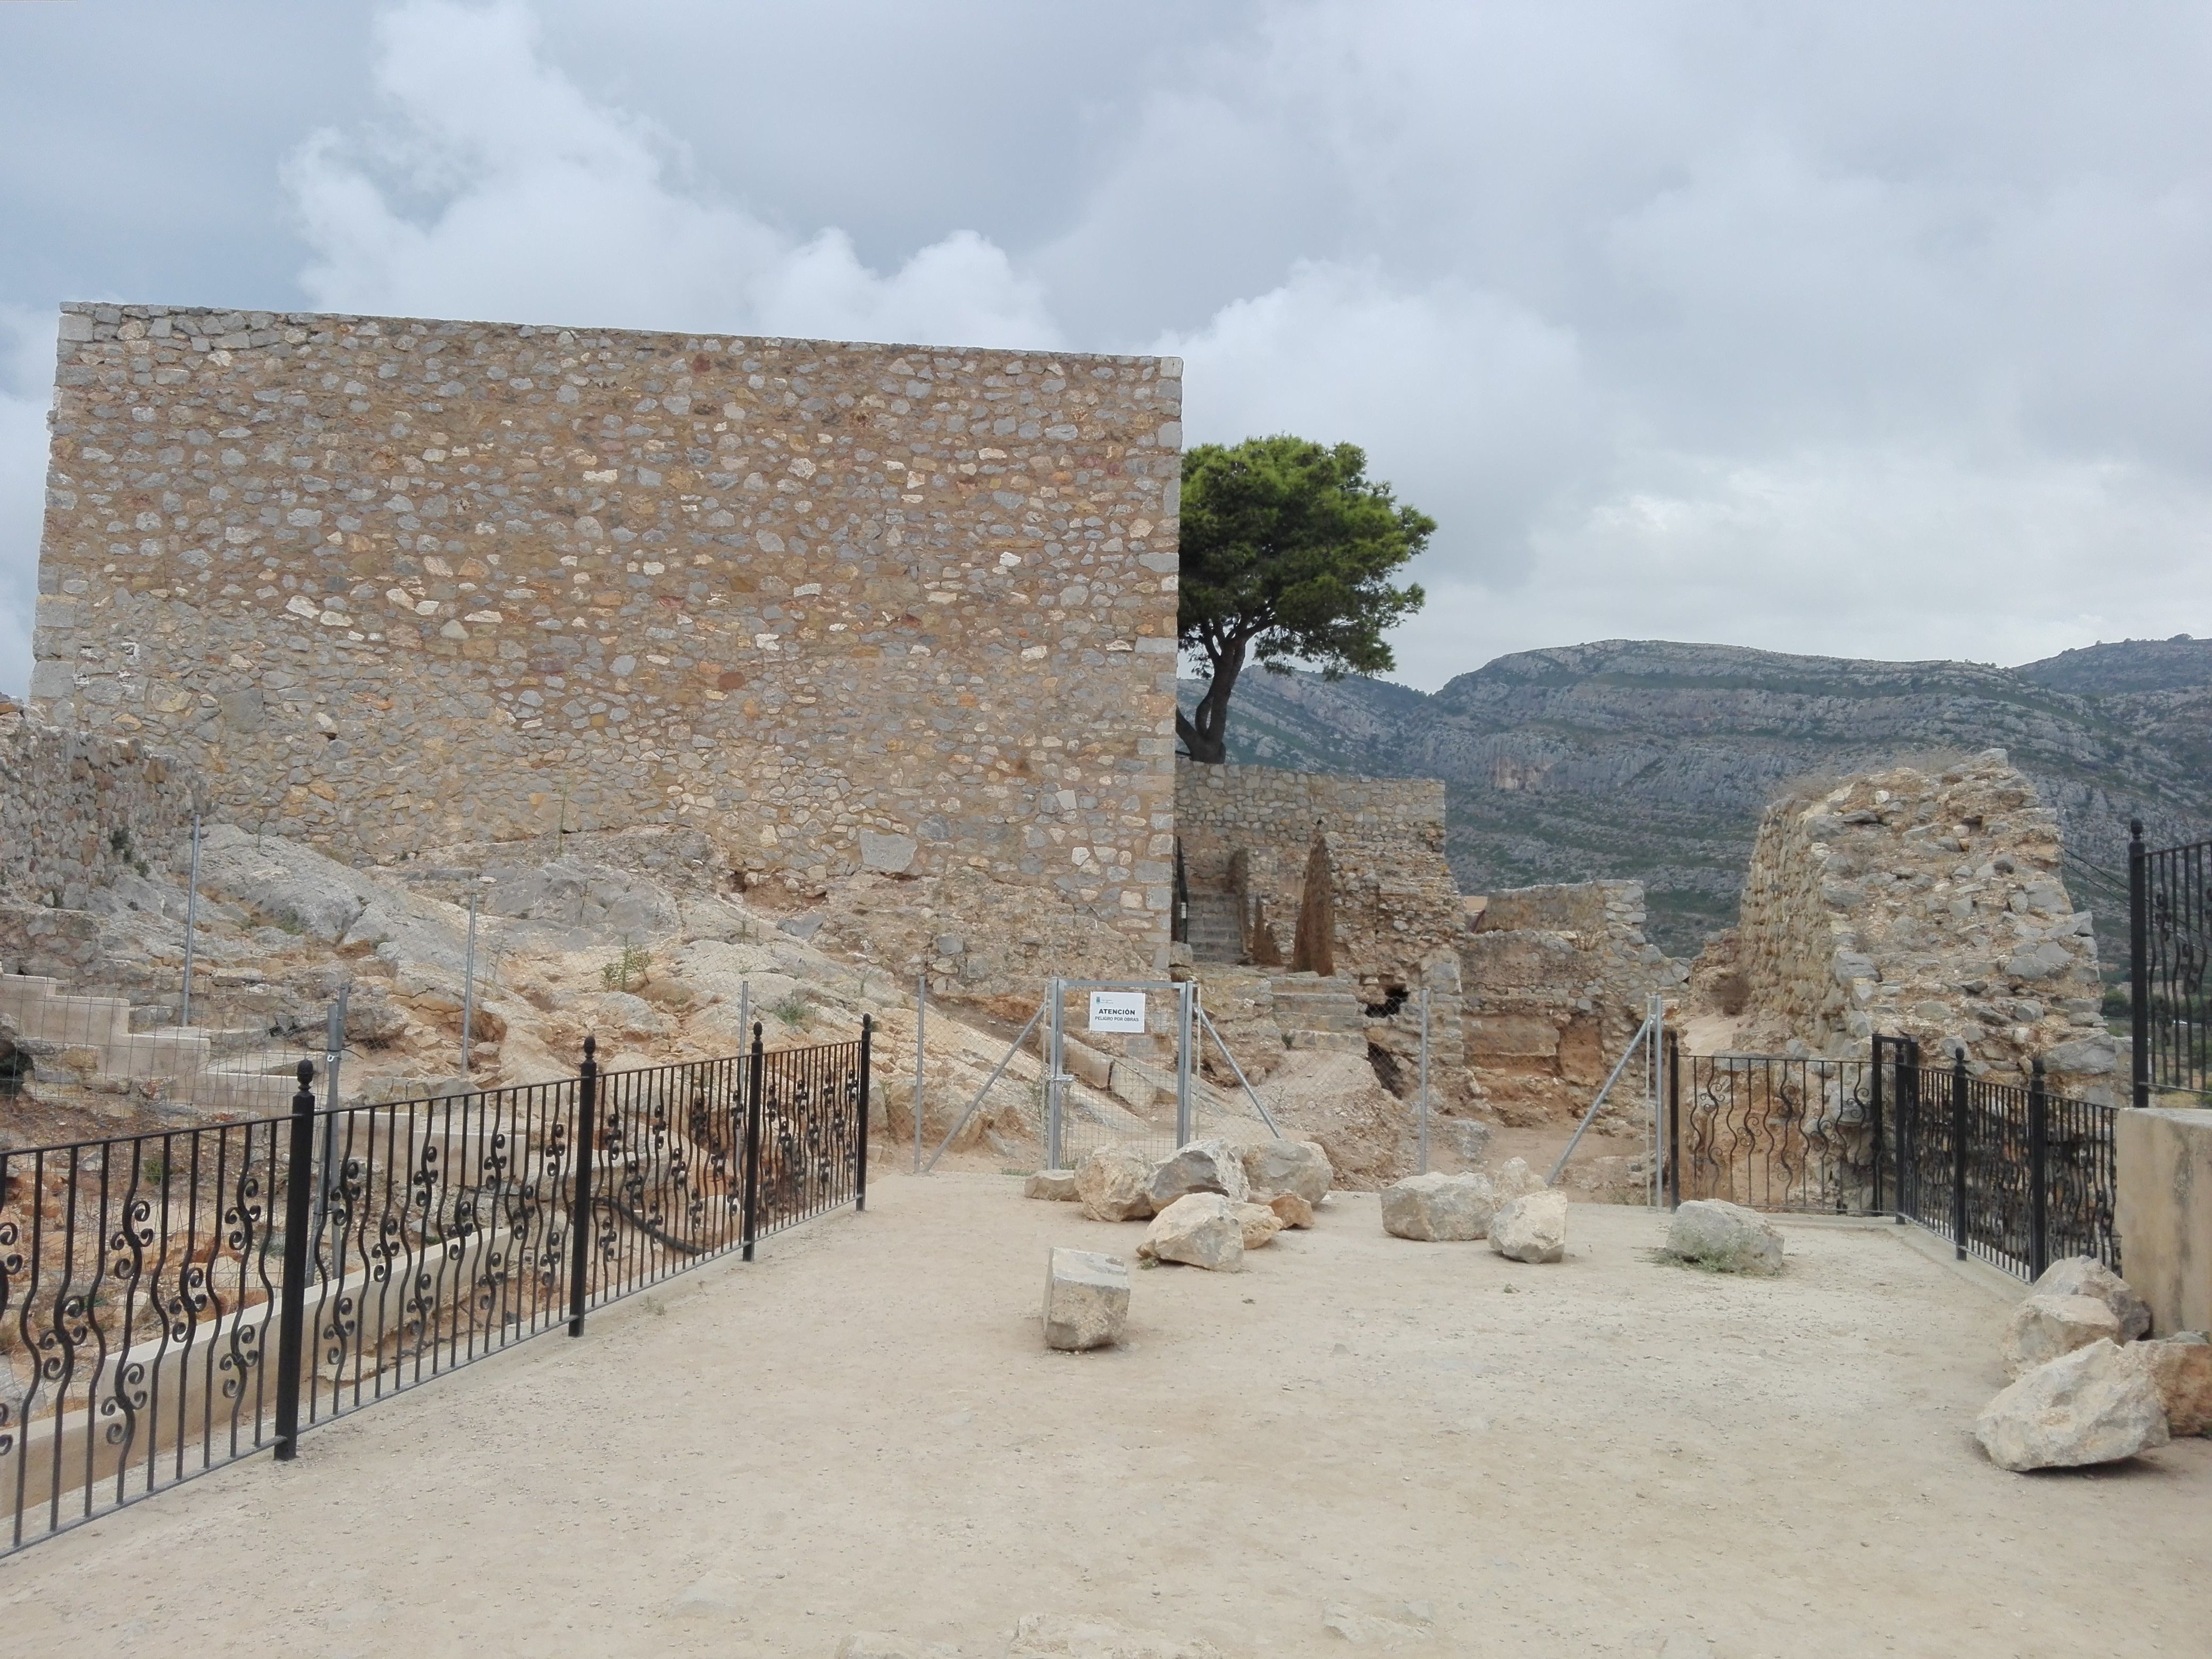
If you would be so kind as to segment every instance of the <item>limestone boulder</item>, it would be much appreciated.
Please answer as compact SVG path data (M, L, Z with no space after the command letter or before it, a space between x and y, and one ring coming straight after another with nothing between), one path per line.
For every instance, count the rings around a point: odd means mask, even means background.
M1467 1241L1484 1238L1500 1201L1495 1185L1487 1175L1478 1171L1451 1175L1433 1172L1402 1179L1382 1189L1380 1195L1383 1229L1391 1236L1425 1242Z
M1765 1275L1778 1274L1783 1269L1784 1249L1781 1233L1759 1212L1723 1200L1688 1200L1679 1206L1671 1219L1664 1249L1667 1255L1712 1271Z
M2130 1361L2145 1371L2159 1395L2170 1435L2177 1437L2212 1435L2212 1347L2203 1333L2191 1332L2164 1339L2137 1341L2122 1350Z
M1510 1158L1490 1175L1502 1200L1545 1190L1547 1184L1522 1158Z
M1294 1194L1310 1206L1317 1206L1332 1185L1334 1172L1326 1152L1318 1142L1274 1139L1244 1147L1242 1160L1252 1200L1264 1203L1279 1194Z
M1243 1226L1235 1205L1218 1193L1191 1193L1174 1200L1154 1218L1137 1251L1140 1259L1161 1262L1179 1262L1216 1271L1241 1270L1244 1251Z
M1077 1201L1079 1198L1076 1173L1073 1170L1042 1170L1033 1173L1025 1180L1024 1194L1026 1198L1051 1201Z
M1116 1221L1146 1218L1155 1212L1147 1192L1152 1169L1150 1160L1130 1149L1115 1146L1094 1149L1079 1164L1076 1173L1077 1196L1084 1214L1093 1220Z
M2100 1340L2119 1341L2119 1322L2106 1303L2087 1295L2030 1295L2019 1304L2009 1318L2002 1340L2001 1356L2007 1378L2014 1379L2064 1354Z
M1163 1212L1181 1198L1193 1193L1213 1193L1225 1197L1232 1205L1245 1202L1250 1197L1242 1149L1226 1139L1215 1138L1191 1141L1159 1163L1151 1172L1147 1194L1155 1213Z
M2110 1340L2100 1340L2031 1370L2001 1391L1980 1413L1976 1424L1976 1437L1994 1464L2013 1472L2117 1462L2166 1443L2170 1437L2165 1409L2149 1373Z
M1553 1188L1521 1194L1502 1204L1492 1219L1488 1236L1492 1250L1510 1259L1529 1263L1554 1263L1563 1260L1568 1206L1565 1194Z
M1315 1213L1314 1206L1300 1195L1294 1193L1278 1193L1267 1202L1285 1228L1307 1229L1314 1225Z
M2153 1317L2147 1304L2120 1276L2094 1257L2077 1256L2053 1262L2030 1288L2031 1297L2092 1297L2104 1303L2114 1315L2118 1328L2115 1340L2124 1344L2141 1338L2149 1330Z
M1050 1250L1043 1307L1044 1339L1048 1348L1080 1352L1109 1345L1120 1340L1126 1321L1131 1291L1128 1265L1120 1258L1105 1254L1057 1246Z
M1269 1205L1247 1202L1234 1207L1241 1231L1243 1245L1246 1250L1261 1248L1269 1243L1285 1224Z

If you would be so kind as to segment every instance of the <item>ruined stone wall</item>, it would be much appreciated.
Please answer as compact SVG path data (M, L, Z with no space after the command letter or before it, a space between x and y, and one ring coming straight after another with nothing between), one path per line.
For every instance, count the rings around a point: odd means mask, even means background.
M1463 902L1443 853L1445 797L1442 782L1426 779L1380 779L1295 772L1250 765L1205 765L1177 759L1176 805L1187 879L1195 892L1243 891L1256 902L1287 961L1299 911L1308 855L1316 830L1327 837L1334 872L1334 915L1337 969L1370 985L1419 986L1425 966L1455 949L1466 928Z
M0 702L0 896L37 905L83 908L88 893L143 860L165 862L175 842L187 836L194 809L191 769L135 739L55 728Z
M1646 939L1644 887L1634 881L1602 881L1505 890L1491 894L1473 932L1459 945L1468 1060L1502 1119L1509 1122L1533 1122L1581 1112L1644 1018L1646 998L1654 992L1674 995L1688 972Z
M2057 1088L2112 1101L2121 1055L2102 1024L2092 918L2074 907L2059 874L2061 844L2057 818L2000 750L1937 775L1904 767L1854 779L1815 798L1788 800L1769 810L1758 833L1733 950L1754 1040L1768 1044L1795 1038L1818 1053L1862 1054L1874 1032L1917 1037L1934 1060L1964 1045L1974 1071L2022 1082L2032 1055L2045 1055Z
M1170 901L1180 365L1173 359L929 349L347 317L78 305L64 307L34 649L33 708L61 726L173 746L202 770L217 817L384 860L462 842L658 824L706 830L737 870L813 889L862 867L927 878L970 868L1098 923L1164 967Z

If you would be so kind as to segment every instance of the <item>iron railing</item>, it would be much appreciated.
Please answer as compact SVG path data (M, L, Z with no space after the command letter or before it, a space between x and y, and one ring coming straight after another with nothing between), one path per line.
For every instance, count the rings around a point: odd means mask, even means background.
M2148 1107L2154 1090L2206 1092L2212 1083L2212 840L2160 849L2146 848L2140 820L2132 823L2130 852L2130 1009L2132 1024L2132 1104Z
M865 1208L872 1024L858 1041L768 1053L759 1027L743 1056L601 1074L589 1039L579 1075L545 1084L319 1111L303 1060L290 1115L0 1153L0 1554L266 1448L289 1457L301 1431L562 1325L580 1335L586 1312L733 1250L750 1260L758 1238L848 1202Z
M1762 1210L1896 1215L1951 1239L1960 1258L1971 1255L2032 1279L2056 1259L2087 1255L2119 1267L2119 1243L2114 1226L2114 1108L2050 1092L2039 1059L2026 1087L1971 1075L1963 1059L1926 1067L1914 1041L1877 1036L1868 1060L1672 1054L1668 1065L1665 1164L1668 1200L1723 1199Z

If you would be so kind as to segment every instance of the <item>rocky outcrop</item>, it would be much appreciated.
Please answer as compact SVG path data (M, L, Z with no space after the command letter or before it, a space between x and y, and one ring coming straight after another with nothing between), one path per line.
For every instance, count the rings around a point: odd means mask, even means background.
M2165 1408L2148 1371L2109 1340L2100 1340L2040 1365L2009 1385L1986 1407L1977 1419L1975 1435L1993 1463L2014 1473L2053 1467L2076 1467L2118 1461L2166 1443L2170 1437Z

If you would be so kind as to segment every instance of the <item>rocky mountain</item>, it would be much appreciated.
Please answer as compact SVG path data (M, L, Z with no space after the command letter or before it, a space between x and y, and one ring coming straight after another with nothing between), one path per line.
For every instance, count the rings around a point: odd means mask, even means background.
M1662 641L1611 641L1506 655L1429 695L1378 680L1250 672L1239 683L1228 732L1231 759L1304 769L1441 777L1449 787L1449 854L1466 890L1601 876L1644 881L1657 939L1673 952L1693 952L1705 933L1730 922L1759 812L1786 785L1904 761L1926 763L2002 746L2036 781L2067 829L2072 883L2098 911L2100 936L2124 929L2124 892L2115 904L2109 878L2124 878L2127 819L2141 815L2160 842L2204 835L2212 824L2212 642L2181 639L2095 646L2014 669L1951 661L1891 663Z

